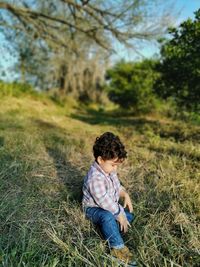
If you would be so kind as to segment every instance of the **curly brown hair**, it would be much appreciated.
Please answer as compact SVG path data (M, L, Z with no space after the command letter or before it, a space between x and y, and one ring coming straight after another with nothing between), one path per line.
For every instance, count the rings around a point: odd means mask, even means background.
M127 153L124 146L120 140L119 137L110 132L106 132L99 137L97 137L93 147L93 154L95 158L96 161L98 157L101 156L103 160L108 160L118 158L118 161L122 162L127 156Z

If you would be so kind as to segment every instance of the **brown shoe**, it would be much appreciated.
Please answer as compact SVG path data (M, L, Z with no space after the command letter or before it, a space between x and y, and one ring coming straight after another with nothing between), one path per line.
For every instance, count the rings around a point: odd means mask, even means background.
M117 249L113 248L111 250L111 256L115 257L117 259L126 264L132 264L128 266L136 266L136 264L137 263L133 262L133 255L128 248L128 247L125 246L125 247L121 249Z

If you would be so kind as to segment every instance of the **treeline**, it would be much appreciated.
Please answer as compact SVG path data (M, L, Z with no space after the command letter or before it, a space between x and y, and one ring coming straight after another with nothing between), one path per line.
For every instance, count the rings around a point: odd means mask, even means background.
M106 79L109 81L105 87L109 97L112 101L118 104L123 108L127 108L139 112L147 112L153 110L156 106L157 102L161 99L165 101L169 99L174 102L178 109L183 111L200 112L200 8L195 14L195 20L188 19L177 28L168 29L172 39L168 40L162 41L161 50L161 56L159 60L150 59L139 62L126 62L122 61L118 63L112 68L107 71Z
M16 2L10 1L0 2L0 30L4 35L18 59L14 70L18 75L18 79L21 83L23 89L25 84L30 84L39 90L55 92L54 99L64 98L69 95L76 100L86 103L96 102L104 103L106 95L112 101L124 109L140 112L148 112L154 110L159 102L169 100L173 102L179 109L198 113L200 108L200 10L196 11L194 20L188 19L177 28L169 28L170 22L165 23L167 14L163 13L159 20L155 19L157 14L164 10L168 10L168 15L171 11L161 0L159 6L148 1L85 1L61 0L51 1L43 0L31 2L27 0ZM114 51L116 42L129 46L134 46L134 41L156 39L162 35L168 27L171 39L161 41L161 58L145 60L138 62L127 62L121 61L108 70L110 63L110 56ZM152 22L149 18L154 18Z
M14 70L17 74L21 83L30 83L41 90L57 89L60 95L70 95L77 99L85 102L92 101L101 101L102 89L105 72L110 61L110 57L115 51L115 46L118 42L125 46L134 47L134 41L154 39L161 35L170 24L165 18L172 12L168 5L160 0L150 2L146 0L142 1L126 1L122 0L116 1L111 0L103 1L63 0L38 0L32 1L28 0L12 1L9 0L0 2L0 30L9 44L10 51L14 53L17 58L17 63ZM156 17L157 11L159 9L159 16L156 21L151 19ZM4 49L8 50L8 46Z

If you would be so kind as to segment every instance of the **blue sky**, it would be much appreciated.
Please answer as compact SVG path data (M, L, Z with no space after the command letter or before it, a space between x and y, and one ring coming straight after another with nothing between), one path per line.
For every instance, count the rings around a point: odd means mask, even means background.
M193 12L200 8L200 0L177 0L176 6L178 9L179 7L181 11L180 20L181 21L182 21L188 18L188 17L192 17L193 19L194 15Z
M200 0L175 0L174 3L173 7L173 11L176 15L177 12L177 17L174 18L175 27L176 26L177 26L183 21L189 18L194 18L194 11L197 11L200 7ZM114 60L118 60L119 56L120 58L124 58L127 60L136 60L141 58L142 57L151 57L157 54L159 54L159 49L157 44L153 42L148 42L144 44L143 43L143 48L140 49L140 54L138 54L134 51L129 50L129 51L125 48L119 45L118 46L118 55L114 57Z
M9 50L5 48L8 47L8 46L5 41L2 34L0 32L0 78L12 80L12 78L15 78L15 74L10 72L10 68L11 70L13 65L16 61L16 58L10 54ZM179 14L176 19L175 22L177 26L183 21L190 17L190 18L194 18L194 11L195 11L200 8L200 0L175 0L174 3L174 9L175 13L179 13ZM114 57L114 61L119 59L120 58L124 58L127 60L132 60L141 58L141 55L137 54L132 50L128 50L118 45L117 47L118 51L118 55ZM140 53L145 57L151 57L156 54L159 53L159 49L155 43L145 43L142 49L140 49ZM1 74L3 72L7 74L3 78Z

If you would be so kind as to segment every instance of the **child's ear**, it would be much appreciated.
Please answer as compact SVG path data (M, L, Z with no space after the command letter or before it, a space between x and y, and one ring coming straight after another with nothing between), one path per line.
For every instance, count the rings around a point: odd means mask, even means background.
M98 164L101 164L103 160L101 156L98 156L97 159Z

